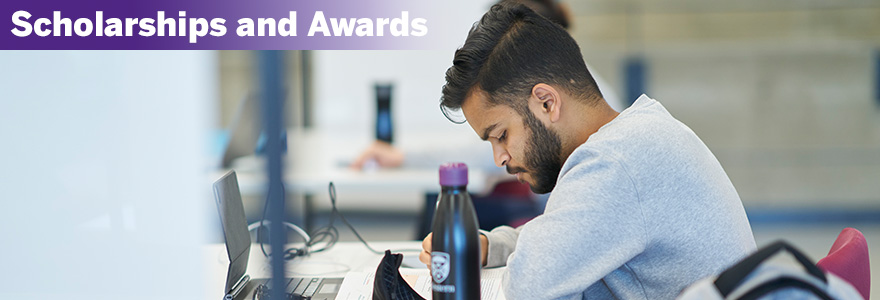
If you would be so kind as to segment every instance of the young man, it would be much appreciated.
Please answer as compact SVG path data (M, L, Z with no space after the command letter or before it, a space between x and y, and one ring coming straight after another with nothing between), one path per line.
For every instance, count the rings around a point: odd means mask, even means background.
M551 192L544 214L518 228L500 227L481 235L483 262L485 267L508 266L503 285L507 299L672 299L685 287L700 278L717 273L753 251L755 243L740 199L719 162L693 131L672 117L660 103L643 95L629 108L619 113L610 108L603 98L585 65L578 46L564 29L537 15L523 5L503 3L493 7L470 32L463 47L456 52L452 67L447 71L442 100L444 112L460 110L473 130L493 147L495 163L528 184L537 193ZM430 234L423 242L422 262L430 262Z

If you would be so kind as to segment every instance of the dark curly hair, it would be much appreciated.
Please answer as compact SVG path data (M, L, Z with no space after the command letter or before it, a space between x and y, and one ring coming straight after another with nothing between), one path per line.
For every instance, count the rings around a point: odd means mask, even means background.
M565 10L557 0L503 0L499 2L505 2L520 3L525 5L531 9L536 13L559 25L568 30L570 26L570 20Z
M578 46L571 36L560 26L535 13L525 5L505 1L493 6L471 29L463 46L454 53L453 66L446 71L446 83L442 88L441 111L453 122L462 124L465 120L453 120L449 111L460 111L463 102L470 92L476 88L486 93L490 105L507 104L523 115L527 109L527 100L535 84L546 83L563 89L571 95L592 104L603 97L587 68Z

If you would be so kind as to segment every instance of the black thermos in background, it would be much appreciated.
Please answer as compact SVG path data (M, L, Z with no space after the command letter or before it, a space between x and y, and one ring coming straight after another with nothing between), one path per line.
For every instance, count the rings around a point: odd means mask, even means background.
M392 121L391 104L392 84L376 84L375 87L377 108L376 113L376 139L391 144L393 140L393 130Z
M441 191L433 218L432 229L433 235L432 239L431 272L433 283L432 287L434 300L444 300L448 299L465 300L480 299L480 278L481 258L477 216L466 188L468 182L467 167L464 163L445 163L439 168Z

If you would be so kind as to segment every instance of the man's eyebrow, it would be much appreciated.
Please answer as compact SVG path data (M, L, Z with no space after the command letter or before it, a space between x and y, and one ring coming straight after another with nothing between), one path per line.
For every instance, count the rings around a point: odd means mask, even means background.
M494 130L498 125L498 123L494 123L496 124L493 124L484 129L482 134L480 138L484 141L486 141L488 140L490 131Z

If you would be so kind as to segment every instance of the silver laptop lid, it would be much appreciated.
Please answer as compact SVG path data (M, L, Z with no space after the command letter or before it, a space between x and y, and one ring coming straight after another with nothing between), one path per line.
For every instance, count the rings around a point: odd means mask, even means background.
M214 194L219 212L226 245L227 252L230 263L228 267L225 292L229 292L233 290L236 285L245 274L247 267L251 242L246 218L235 171L229 171L213 184Z

